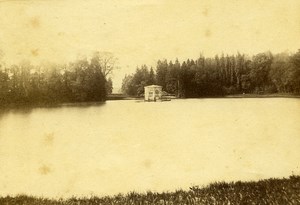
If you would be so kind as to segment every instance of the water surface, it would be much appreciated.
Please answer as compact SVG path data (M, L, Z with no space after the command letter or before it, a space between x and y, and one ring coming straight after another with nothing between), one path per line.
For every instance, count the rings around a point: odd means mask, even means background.
M66 106L55 108L39 108L28 110L13 110L0 113L0 195L28 194L40 196L57 197L61 196L68 197L74 195L83 196L123 193L130 191L170 191L180 188L186 189L192 185L205 185L211 182L223 180L228 181L235 180L254 180L272 177L287 177L292 174L300 174L300 99L271 98L273 99L202 99L174 100L170 102L154 103L148 103L132 101L108 101L104 104L80 105Z

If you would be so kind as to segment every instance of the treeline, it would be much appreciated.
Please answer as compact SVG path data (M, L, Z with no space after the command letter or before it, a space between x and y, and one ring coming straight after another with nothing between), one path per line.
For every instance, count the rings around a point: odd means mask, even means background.
M300 94L300 50L294 54L282 53L273 55L272 52L260 53L251 57L244 54L230 55L217 55L213 58L207 58L202 55L197 59L188 59L180 63L176 58L175 62L164 60L159 60L157 63L156 72L154 73L153 68L148 69L146 65L137 68L135 74L124 76L122 87L122 91L129 95L138 96L142 94L144 85L157 84L163 86L163 90L169 93L177 95L179 97L193 97L220 96L234 94L252 93L259 94L283 93Z
M112 93L112 81L108 77L114 68L115 58L110 53L100 53L98 52L93 54L92 58L88 60L86 57L77 60L68 64L61 65L50 63L43 63L39 65L33 65L27 61L23 61L17 65L5 66L3 63L0 68L0 108L7 105L42 104L52 104L70 102L105 101L107 93Z

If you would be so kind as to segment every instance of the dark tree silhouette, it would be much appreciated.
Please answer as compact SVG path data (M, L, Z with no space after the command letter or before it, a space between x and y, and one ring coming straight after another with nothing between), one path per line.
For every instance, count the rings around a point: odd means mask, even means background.
M255 93L255 94L284 93L300 94L300 50L294 54L283 53L274 55L269 52L256 54L252 57L239 53L230 56L222 54L220 58L217 54L214 58L207 58L202 55L197 59L188 59L181 63L176 59L174 64L171 60L168 64L166 59L157 61L156 75L155 78L157 84L162 86L164 91L182 97L193 97L220 96L232 94ZM148 73L147 69L143 71L137 69L135 74L125 77L123 81L123 91L129 95L137 95L142 94L143 86L153 84L151 71L150 73L151 79L150 81L147 74L142 75L141 72Z

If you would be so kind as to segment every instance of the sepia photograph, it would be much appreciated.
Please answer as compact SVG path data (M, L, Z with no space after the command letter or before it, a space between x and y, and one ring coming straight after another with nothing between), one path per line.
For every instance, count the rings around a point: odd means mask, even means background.
M239 205L300 204L300 0L72 0L0 0L0 205Z

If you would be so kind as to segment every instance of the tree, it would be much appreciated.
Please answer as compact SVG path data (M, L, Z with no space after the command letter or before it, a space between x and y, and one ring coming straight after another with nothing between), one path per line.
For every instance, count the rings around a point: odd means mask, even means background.
M101 70L101 71L105 78L106 78L113 73L113 70L118 69L117 64L118 60L112 53L108 52L94 52L94 53L91 59L91 64L95 70L96 69Z
M291 69L293 82L294 92L300 93L300 50L299 48L298 52L291 56L291 61L289 61L293 64L292 65Z
M272 82L276 87L276 91L279 92L287 92L288 86L289 83L290 85L290 68L289 57L287 53L282 53L274 56L273 61L271 65L271 70L270 68L269 76Z
M166 91L169 93L173 94L177 94L177 87L178 82L177 77L178 79L177 74L178 76L175 66L171 60L168 65L166 76Z
M113 90L113 83L111 78L108 78L107 82L106 83L106 92L107 94L111 94Z
M133 77L133 85L135 86L136 90L136 94L137 96L141 96L144 92L144 87L149 84L146 83L148 83L150 74L148 69L146 65L142 65L141 68L137 68L136 72Z
M166 77L168 70L168 64L166 59L162 61L158 60L160 61L157 62L156 75L157 84L162 86L162 87L165 91L166 87Z
M133 75L125 75L125 76L122 81L122 87L121 89L123 94L126 94L130 96L136 96L137 94L137 92L134 85L133 84Z
M148 82L147 83L148 85L152 85L156 83L155 78L155 74L153 68L151 67L150 69Z
M3 103L1 104L7 103L9 91L9 79L8 74L1 70L0 71L0 103Z
M255 86L258 92L259 91L265 91L266 87L269 83L270 81L269 77L269 73L271 66L273 58L271 53L261 53L259 54L258 54L253 57L252 65L251 69L250 76L252 82Z

